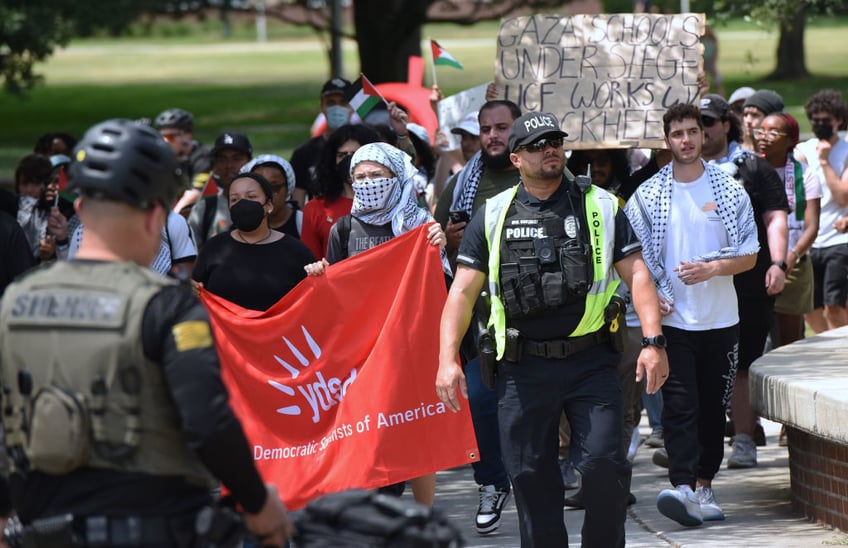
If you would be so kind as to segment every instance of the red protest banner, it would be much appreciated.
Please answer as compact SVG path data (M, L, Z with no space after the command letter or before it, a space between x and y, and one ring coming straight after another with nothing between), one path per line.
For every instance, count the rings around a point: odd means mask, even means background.
M201 298L209 311L231 403L243 425L263 479L278 484L284 502L293 510L324 494L352 488L375 488L477 460L477 448L467 404L458 415L447 410L436 396L434 385L438 366L439 320L446 293L438 249L427 243L423 226L329 268L324 276L306 279L267 312L246 310L204 291Z

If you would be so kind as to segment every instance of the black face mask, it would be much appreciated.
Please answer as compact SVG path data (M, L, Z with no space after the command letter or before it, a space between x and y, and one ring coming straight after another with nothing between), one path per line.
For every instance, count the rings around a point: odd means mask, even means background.
M812 130L815 136L820 139L825 140L829 140L833 135L833 126L830 124L812 124Z
M243 232L250 232L258 228L261 224L265 217L265 210L262 203L256 201L245 199L241 199L230 207L230 216L234 227Z

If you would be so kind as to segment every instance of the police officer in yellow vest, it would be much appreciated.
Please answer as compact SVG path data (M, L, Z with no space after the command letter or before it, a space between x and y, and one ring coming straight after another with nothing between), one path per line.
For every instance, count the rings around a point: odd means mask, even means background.
M156 254L169 207L184 188L178 161L168 145L153 129L118 118L92 126L78 145L68 187L81 192L74 205L87 230L77 257L32 272L8 287L0 307L0 370L5 448L11 466L8 482L13 507L24 527L18 533L26 546L111 546L178 547L199 545L198 531L210 542L228 545L240 532L223 512L211 510L211 489L220 479L244 511L244 524L264 544L282 546L292 527L274 486L265 486L254 466L250 448L239 423L228 404L207 315L188 288L145 268Z
M621 443L622 409L617 373L619 357L610 340L610 331L618 328L606 313L620 279L630 287L645 337L635 376L646 378L648 392L657 392L669 371L662 338L658 297L641 255L641 247L615 197L580 177L575 181L565 176L564 133L554 115L532 111L515 120L509 136L510 158L521 174L520 184L486 201L483 213L474 215L463 236L457 260L459 266L442 315L440 357L436 386L438 396L453 410L459 410L458 390L467 397L464 376L456 360L459 344L471 318L473 305L486 284L491 297L490 328L493 332L498 368L499 425L503 458L513 484L523 547L562 547L568 544L562 513L564 491L557 460L559 417L564 410L572 427L575 449L581 450L585 516L582 537L583 546L610 548L624 545L624 521L630 474Z

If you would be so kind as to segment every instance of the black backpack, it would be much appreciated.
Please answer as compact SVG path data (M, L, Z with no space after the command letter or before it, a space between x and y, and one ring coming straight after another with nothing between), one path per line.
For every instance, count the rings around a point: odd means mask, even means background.
M344 492L327 495L308 504L302 513L295 521L297 533L293 539L293 545L298 548L452 548L466 546L458 529L438 510L417 503L411 500L364 490L350 490Z

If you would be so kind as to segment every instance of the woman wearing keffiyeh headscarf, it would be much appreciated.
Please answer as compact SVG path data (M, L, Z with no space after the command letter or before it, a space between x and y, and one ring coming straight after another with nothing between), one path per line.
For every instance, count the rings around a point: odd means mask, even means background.
M354 198L350 216L342 217L331 229L326 259L306 266L306 273L311 276L322 275L328 265L372 248L421 225L432 223L427 233L428 242L441 247L443 269L448 277L452 274L444 251L446 240L444 232L428 211L418 206L413 178L418 171L407 154L386 143L372 143L359 148L351 158L351 173ZM428 505L432 505L435 491L435 474L429 474L410 481L416 501ZM402 491L402 484L386 487L387 492Z
M429 212L418 205L413 178L418 171L407 154L388 144L380 142L365 145L356 151L351 160L351 173L354 196L350 218L341 218L331 231L327 253L327 261L313 264L306 271L311 275L321 275L325 264L331 264L360 253L424 224L435 223ZM440 226L432 225L427 236L431 244L444 247L446 239ZM447 276L451 271L443 251L443 268Z

